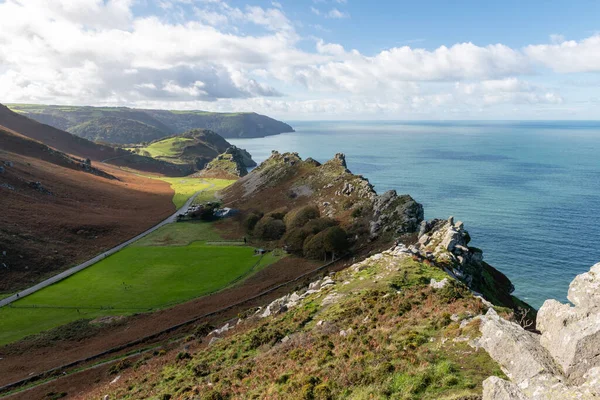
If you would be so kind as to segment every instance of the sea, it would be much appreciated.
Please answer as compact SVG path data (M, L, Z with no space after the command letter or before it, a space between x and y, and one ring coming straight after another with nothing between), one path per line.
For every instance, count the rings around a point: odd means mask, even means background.
M508 276L516 287L514 294L538 309L549 297L565 302L569 284L576 275L588 271L591 266L600 261L600 121L565 121L481 122L477 121L427 122L312 122L290 122L297 132L261 138L228 140L233 144L248 150L259 164L268 158L273 150L299 153L302 158L312 157L322 162L329 160L338 152L345 153L348 167L352 172L366 176L380 194L392 188L401 194L409 194L424 206L426 219L454 217L464 223L472 238L471 244L483 250L485 260Z

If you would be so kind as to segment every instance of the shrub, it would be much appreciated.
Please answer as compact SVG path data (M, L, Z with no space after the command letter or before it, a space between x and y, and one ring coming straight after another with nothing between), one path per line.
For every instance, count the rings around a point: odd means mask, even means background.
M203 400L224 400L225 397L219 392L216 391L216 390L212 390L208 392L203 396Z
M445 303L451 303L457 300L469 295L470 293L464 284L455 280L451 279L445 286L437 291L438 294Z
M339 222L333 219L329 218L317 218L309 221L305 224L303 229L313 234L316 234L330 227L339 225Z
M359 207L352 210L351 215L354 219L355 218L361 217L363 213L363 208L361 207Z
M269 216L265 216L257 223L254 229L254 234L255 236L268 241L274 240L278 240L282 238L286 231L286 227L283 221Z
M248 215L244 221L244 225L245 229L249 232L252 232L257 224L263 216L263 214L259 212L255 211L253 211Z
M340 253L348 249L349 245L346 232L341 228L337 226L327 228L327 229L317 234L305 242L304 249L304 254L307 258L318 259L326 258L329 254L335 254Z
M303 253L304 243L309 234L305 229L298 228L294 228L286 233L283 239L288 251L292 253Z
M122 360L115 364L110 367L109 372L110 375L115 375L124 370L131 367L132 365L130 361L126 359Z
M190 359L193 357L187 352L179 352L176 357L176 360L180 361L181 360L185 360Z
M269 216L275 219L282 220L283 220L285 216L287 213L286 209L279 209L277 210L276 210L267 214L267 216Z
M204 323L197 326L194 331L194 335L197 337L202 337L208 335L211 331L215 329L215 327L210 324L206 323Z
M196 377L204 377L210 375L211 371L209 365L205 362L200 362L192 367L192 370Z
M318 207L311 205L307 205L294 212L288 213L287 223L290 228L301 228L309 221L320 217L320 213Z

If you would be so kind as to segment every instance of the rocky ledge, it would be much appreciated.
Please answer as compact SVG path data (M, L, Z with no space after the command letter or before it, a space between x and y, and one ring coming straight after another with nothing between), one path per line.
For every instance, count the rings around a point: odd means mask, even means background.
M196 176L213 178L232 179L237 179L248 174L246 163L247 160L245 155L247 152L234 146L230 146L224 153L219 155L205 166L203 170L199 172Z
M480 329L483 337L476 343L485 349L501 366L510 381L494 377L488 378L484 383L483 400L525 400L600 399L600 262L588 272L577 276L570 286L567 299L574 305L562 304L555 300L547 300L537 314L537 327L541 335L526 331L518 324L502 319L491 308L482 319Z

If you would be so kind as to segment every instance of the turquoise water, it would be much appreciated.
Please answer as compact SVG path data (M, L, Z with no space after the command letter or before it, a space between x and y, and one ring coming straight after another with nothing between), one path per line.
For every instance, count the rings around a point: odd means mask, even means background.
M298 152L303 158L312 157L320 161L327 161L337 152L346 153L349 170L368 177L379 193L391 189L410 194L425 207L426 218L446 218L451 215L464 222L473 239L472 244L483 249L485 260L507 274L516 286L515 294L538 308L546 298L566 299L568 285L575 275L586 271L600 259L600 122L482 122L421 123L372 122L299 122L291 124L298 132L264 138L229 140L236 145L250 151L257 163L266 159L272 150Z

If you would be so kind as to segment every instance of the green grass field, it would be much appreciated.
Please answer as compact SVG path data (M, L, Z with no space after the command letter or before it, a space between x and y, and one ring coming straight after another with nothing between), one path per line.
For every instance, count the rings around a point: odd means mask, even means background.
M213 184L216 188L217 183L210 179L205 179L185 177L181 178L165 178L160 179L170 184L175 193L173 198L173 202L178 209L183 206L188 199L196 192L202 190L213 190Z
M194 204L199 204L216 200L217 198L216 196L217 192L227 187L235 182L235 180L217 179L213 178L207 179L211 184L213 186L205 190L197 196L193 203Z
M206 245L206 241L220 239L217 233L213 231L209 223L192 222L167 225L141 241L62 281L13 303L14 307L0 307L0 345L9 343L33 334L77 320L113 315L124 315L163 308L220 290L280 259L282 255L268 254L261 259L254 255L254 249L246 246Z
M175 138L170 138L159 141L139 149L142 151L146 151L152 156L150 157L167 159L167 161L174 162L181 162L178 157L185 143L194 142L194 139L177 137Z

